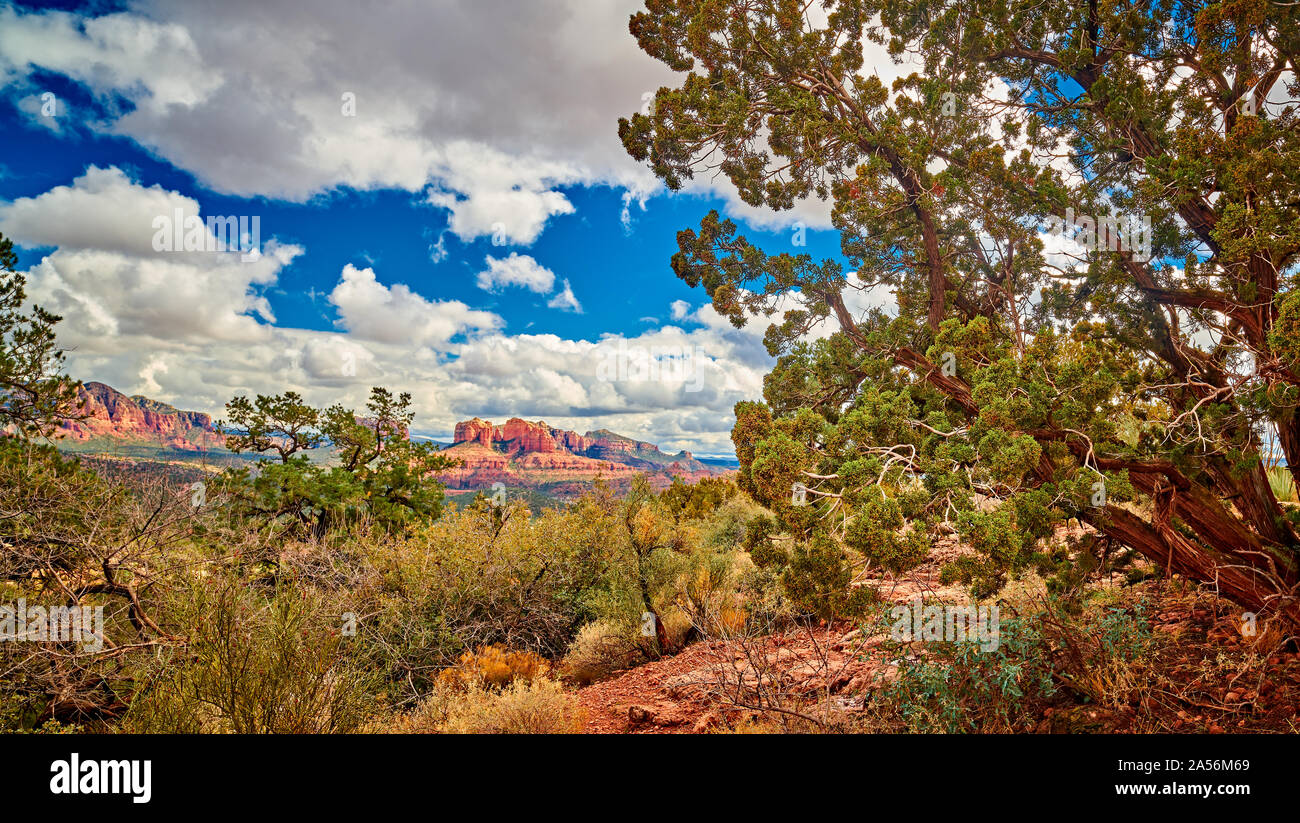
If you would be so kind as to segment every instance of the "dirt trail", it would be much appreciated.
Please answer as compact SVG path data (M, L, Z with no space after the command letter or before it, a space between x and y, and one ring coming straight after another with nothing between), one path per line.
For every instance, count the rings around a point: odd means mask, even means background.
M881 678L890 676L892 665L869 652L885 638L863 638L854 623L841 622L740 642L711 641L693 644L675 655L628 670L608 680L578 690L579 701L586 713L585 733L701 733L719 721L719 704L732 705L728 697L760 690L780 698L783 705L790 698L820 693L841 711L853 712L862 708L862 693ZM878 573L861 574L854 584L872 585L888 602L904 603L920 593L930 600L961 602L965 598L959 586L941 586L937 569L959 551L955 541L943 541L930 562L902 578L886 583ZM748 713L742 708L729 710L731 720Z

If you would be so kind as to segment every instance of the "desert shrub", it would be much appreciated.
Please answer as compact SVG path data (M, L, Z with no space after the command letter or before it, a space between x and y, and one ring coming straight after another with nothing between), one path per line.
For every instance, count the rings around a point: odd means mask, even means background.
M720 725L713 727L709 732L715 734L746 735L762 735L783 734L788 731L779 721L766 717L746 717L732 726Z
M647 605L666 620L673 604L672 581L688 550L673 547L682 531L651 501L629 521L619 503L598 490L563 510L550 510L534 515L517 502L498 509L485 503L466 506L410 535L378 541L362 559L375 573L361 576L366 584L348 594L357 613L367 615L358 628L362 652L388 678L396 704L413 705L435 688L441 670L450 669L449 679L459 679L466 670L466 654L493 646L554 661L569 651L580 627L596 622L619 628L602 630L627 642L610 663L596 666L594 675L656 654L655 638L643 639L639 631ZM637 548L630 544L632 537L646 541Z
M688 623L687 637L697 634L712 637L725 636L745 621L745 610L740 585L740 577L737 573L738 557L732 553L717 553L704 549L682 559L673 586L673 596L675 604Z
M873 722L891 730L926 732L999 732L1022 731L1042 716L1043 707L1062 699L1093 703L1106 699L1105 684L1112 682L1116 671L1143 654L1150 636L1139 604L1131 609L1105 607L1074 615L1054 600L1047 600L1040 612L1000 620L998 646L985 651L975 642L941 642L924 644L923 655L905 655L893 642L885 645L882 655L899 657L897 675L874 696L870 711Z
M383 582L380 602L390 605L390 618L374 642L386 642L412 632L417 636L439 635L436 656L423 662L435 668L451 667L465 650L494 645L528 651L550 658L563 652L578 627L592 616L592 602L607 585L609 560L600 517L588 508L530 516L527 510L516 506L502 513L487 507L469 507L448 514L411 537L382 544L373 557Z
M339 616L323 606L317 592L289 587L267 594L233 580L196 581L185 602L174 607L188 619L188 644L162 652L137 674L138 688L122 726L125 731L179 733L339 733L357 730L378 707L373 675L352 656L340 631Z
M614 672L627 667L644 658L644 653L630 626L607 620L597 620L583 626L570 646L560 666L560 672L564 678L580 686L584 686L607 677Z
M175 643L159 593L185 586L207 563L193 551L193 535L199 518L186 493L165 481L127 482L99 476L74 458L66 458L49 446L38 446L0 435L0 602L24 600L31 607L103 608L103 641L116 648L105 654L86 652L80 644L64 642L0 643L0 705L0 727L28 730L49 727L49 722L82 726L92 733L120 719L133 685L132 671L139 662L153 657L155 646ZM244 547L232 544L230 553Z
M34 721L29 707L24 705L21 699L0 694L0 733L7 734L82 734L87 730L79 724L50 719L38 723Z
M582 727L582 714L575 695L565 692L560 684L548 678L537 678L530 681L519 680L503 690L495 691L474 687L449 703L440 731L451 734L562 734L579 732Z
M659 494L660 500L666 510L677 520L705 518L739 494L739 489L732 481L726 478L706 477L693 484L684 483L680 478L674 477L670 486Z
M849 552L836 540L819 535L810 540L793 540L774 517L760 513L750 518L746 524L742 545L755 568L743 574L742 584L755 616L764 624L781 625L794 616L810 616L826 620L843 617L862 617L873 600L873 592L865 587L853 586L853 558L860 556Z
M748 535L748 525L762 509L745 495L737 494L729 499L707 517L701 527L703 536L701 545L716 551L731 552L738 550L744 546Z
M753 563L760 568L779 568L788 563L789 558L785 543L790 542L775 539L780 531L780 525L769 515L760 513L750 518L746 524L742 545L749 554Z
M1300 498L1297 494L1295 483L1288 468L1283 465L1273 465L1267 467L1266 472L1269 484L1278 500L1289 502L1297 502Z
M759 566L754 563L752 554L746 553L739 557L737 576L739 596L744 606L748 622L758 625L770 626L776 631L788 627L798 615L781 582L782 566Z
M803 613L827 620L837 617L862 616L871 598L871 590L864 587L851 588L852 571L845 551L829 539L816 537L806 543L798 543L791 553L789 563L781 574L781 582L794 607Z
M549 674L550 664L534 652L508 650L498 645L494 645L464 653L453 667L443 670L438 677L439 685L461 690L474 688L499 689L520 680L527 682Z
M433 687L440 672L455 662L465 649L465 644L455 633L444 615L438 612L436 594L415 589L384 590L372 602L346 609L364 617L358 621L356 638L357 655L368 661L369 667L388 681L395 702L413 702Z
M694 622L686 612L677 607L668 607L660 613L660 620L663 625L663 635L666 642L665 653L676 653L683 649L698 633Z

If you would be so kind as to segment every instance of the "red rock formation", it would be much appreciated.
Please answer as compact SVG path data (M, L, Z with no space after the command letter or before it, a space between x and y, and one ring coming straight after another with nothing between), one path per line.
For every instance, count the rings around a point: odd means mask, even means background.
M476 442L487 448L491 448L494 441L499 437L499 429L488 422L476 417L472 420L457 423L454 435L454 443L459 444L465 442Z
M185 411L139 396L129 397L103 383L91 382L83 384L78 393L79 412L84 419L68 421L60 428L59 435L69 440L83 442L98 438L106 438L141 441L173 448L195 450L219 446L223 442L209 415L199 412Z
M684 451L672 456L662 453L657 446L603 430L581 434L514 417L499 426L478 417L455 425L455 443L444 452L463 464L438 476L451 490L490 489L498 482L512 488L535 488L555 496L574 497L588 489L598 476L624 490L636 474L646 473L653 488L662 489L675 477L691 482L707 476L730 473L701 463ZM184 411L143 397L129 397L104 384L91 382L81 388L80 401L84 419L67 422L60 431L65 439L76 442L101 441L105 452L122 442L194 452L221 448L225 443L208 414Z
M551 434L552 429L542 422L534 424L518 418L512 418L501 428L501 437L506 443L508 450L525 454L534 453L555 453L559 448Z
M637 473L647 473L654 488L666 487L674 475L689 481L727 472L706 466L684 451L672 456L664 454L657 446L602 430L580 435L575 432L551 427L541 420L535 423L514 417L500 427L478 418L456 424L453 444L446 453L463 461L462 467L442 475L452 489L487 488L498 482L513 487L546 487L554 494L568 493L588 486L598 476L623 486Z
M553 429L551 431L552 435L564 448L573 453L578 454L585 454L589 449L592 443L588 439L572 431Z

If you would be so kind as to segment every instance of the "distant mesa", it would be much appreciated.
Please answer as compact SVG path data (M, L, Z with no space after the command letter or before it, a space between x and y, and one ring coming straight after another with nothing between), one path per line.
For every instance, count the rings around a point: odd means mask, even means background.
M476 417L455 425L454 442L443 451L463 462L461 466L438 476L451 492L489 489L499 482L509 487L532 489L554 497L569 498L582 494L598 476L623 490L637 473L646 473L655 489L667 487L675 476L692 483L704 477L727 475L735 470L714 460L706 464L685 450L669 455L655 445L602 429L582 434L515 417L500 425ZM138 458L188 462L215 457L236 458L224 448L224 439L209 414L183 410L139 395L129 396L103 383L87 382L78 390L82 419L64 422L58 433L60 449L89 454L122 454Z
M210 415L200 412L178 410L174 407L139 395L128 396L103 383L89 381L80 387L78 393L79 413L83 419L66 421L56 434L63 443L90 446L99 441L122 441L144 444L170 450L200 452L224 448L224 438L217 430Z
M674 455L664 453L654 444L636 440L602 429L582 434L549 426L544 421L532 422L514 417L499 426L478 417L456 424L453 444L444 453L462 460L463 466L443 475L451 489L486 489L498 483L513 487L533 488L564 497L600 476L622 487L637 473L646 473L654 487L665 488L675 476L691 483L703 477L728 474L728 469L703 463L684 450Z

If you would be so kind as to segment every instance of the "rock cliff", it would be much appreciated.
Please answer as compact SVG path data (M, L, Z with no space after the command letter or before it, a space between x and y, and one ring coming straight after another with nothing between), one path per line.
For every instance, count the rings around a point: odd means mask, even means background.
M499 482L507 486L570 492L600 477L622 486L637 473L647 473L653 485L663 488L676 475L690 482L706 476L728 473L725 469L710 467L696 460L686 450L673 455L662 452L656 445L632 439L603 429L583 434L550 426L543 421L533 422L514 417L500 425L478 418L456 424L453 444L446 453L463 461L462 467L443 476L451 489L486 489Z

